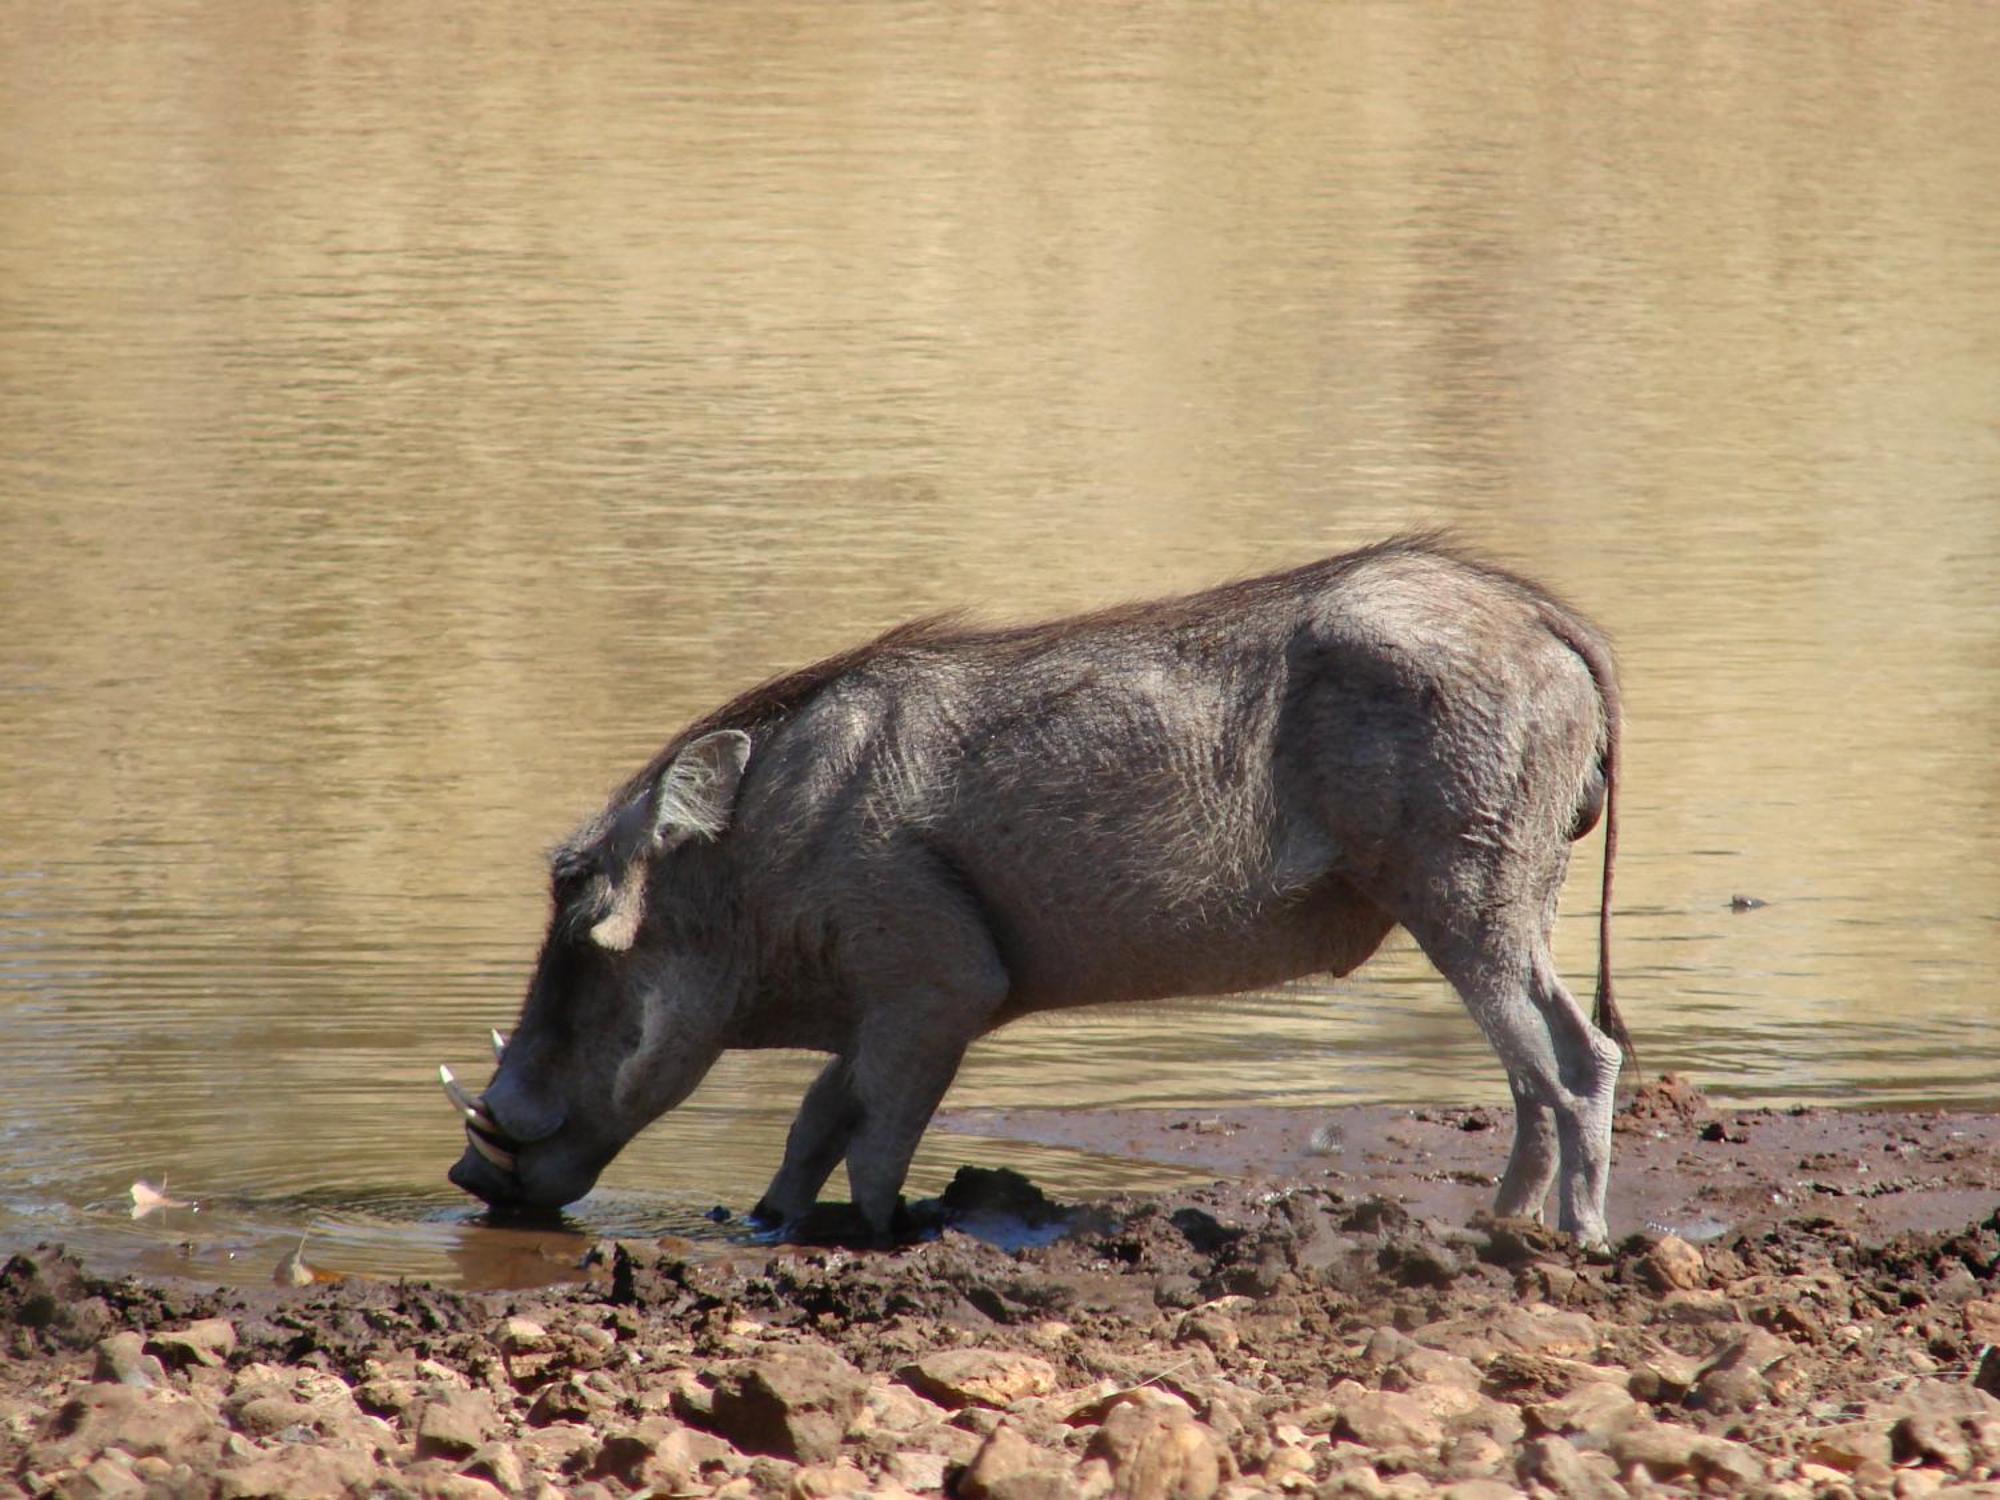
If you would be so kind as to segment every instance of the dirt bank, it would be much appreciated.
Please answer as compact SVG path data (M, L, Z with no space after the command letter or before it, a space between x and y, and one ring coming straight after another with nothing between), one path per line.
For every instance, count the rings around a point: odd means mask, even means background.
M1115 1117L1129 1149L1230 1173L1213 1187L1064 1208L1004 1174L964 1174L933 1212L948 1225L939 1238L891 1253L790 1247L698 1255L682 1243L599 1245L581 1285L504 1294L363 1282L249 1293L102 1280L50 1250L15 1257L0 1274L0 1481L32 1494L165 1496L954 1494L966 1497L1553 1494L2000 1494L2000 1122L1984 1116L1713 1113L1684 1085L1643 1089L1621 1129L1616 1251L1589 1257L1535 1225L1472 1217L1505 1150L1503 1122L1478 1111ZM1046 1140L1108 1123L1007 1117L959 1123ZM1054 1244L1007 1250L967 1230L1023 1242L1068 1229Z

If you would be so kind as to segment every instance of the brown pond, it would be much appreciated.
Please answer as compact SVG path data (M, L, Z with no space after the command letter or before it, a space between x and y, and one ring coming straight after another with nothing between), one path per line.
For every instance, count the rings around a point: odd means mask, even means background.
M305 1230L323 1264L448 1274L467 1244L498 1245L442 1177L460 1138L431 1081L441 1059L478 1081L487 1027L508 1024L542 923L543 853L677 725L733 690L912 614L956 605L1011 619L1196 585L1441 522L1571 594L1620 639L1631 714L1619 924L1625 1003L1650 1067L1686 1070L1720 1101L2000 1105L2000 275L2000 29L1988 4L1774 10L1659 3L1123 7L854 4L216 7L180 0L15 8L0 89L0 1243L60 1235L108 1259L256 1277ZM1435 976L1405 948L1342 986L1022 1026L977 1048L952 1101L969 1106L1501 1101L1500 1073ZM638 1141L575 1215L582 1228L719 1233L699 1215L762 1186L809 1058L731 1059L688 1107ZM1162 1167L939 1135L914 1182L935 1189L958 1161L1025 1165L1055 1191L1158 1182ZM1562 957L1580 980L1592 962L1593 842L1574 873ZM124 1194L141 1177L205 1205L132 1222Z

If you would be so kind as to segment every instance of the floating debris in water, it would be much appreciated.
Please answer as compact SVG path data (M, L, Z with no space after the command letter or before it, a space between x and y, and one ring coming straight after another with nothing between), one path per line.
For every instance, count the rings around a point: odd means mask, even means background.
M158 1210L187 1208L191 1211L198 1211L198 1204L173 1198L166 1193L164 1177L161 1186L156 1187L142 1180L133 1182L129 1190L132 1202L131 1217L137 1221Z

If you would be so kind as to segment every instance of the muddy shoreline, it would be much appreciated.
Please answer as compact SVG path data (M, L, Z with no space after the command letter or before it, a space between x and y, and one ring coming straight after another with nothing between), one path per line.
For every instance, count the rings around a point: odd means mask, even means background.
M792 1246L703 1250L676 1240L594 1246L576 1284L499 1293L373 1281L243 1290L101 1278L50 1248L15 1256L0 1274L0 1490L82 1496L951 1494L972 1497L1291 1495L1608 1496L1655 1494L2000 1495L2000 1116L1718 1110L1674 1080L1642 1087L1620 1119L1611 1253L1588 1256L1540 1226L1479 1215L1506 1149L1507 1119L1480 1109L1124 1113L1083 1118L1027 1111L950 1117L946 1129L1119 1151L1215 1173L1212 1185L1065 1206L1012 1175L966 1171L928 1212L944 1225L938 1237L891 1253Z

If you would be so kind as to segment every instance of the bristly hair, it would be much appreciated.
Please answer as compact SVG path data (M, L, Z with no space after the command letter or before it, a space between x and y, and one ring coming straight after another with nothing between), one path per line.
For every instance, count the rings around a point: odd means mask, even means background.
M969 623L962 612L947 612L900 624L867 641L802 668L770 678L716 708L679 732L611 797L604 816L564 847L576 850L597 842L621 809L646 796L676 757L694 740L720 729L737 729L756 737L792 717L835 679L885 655L976 645L1036 652L1090 632L1142 627L1184 627L1267 599L1316 592L1340 576L1385 559L1406 556L1446 558L1574 617L1575 612L1539 585L1467 552L1448 529L1412 531L1281 572L1258 575L1177 596L1114 605L1045 621L991 626Z

